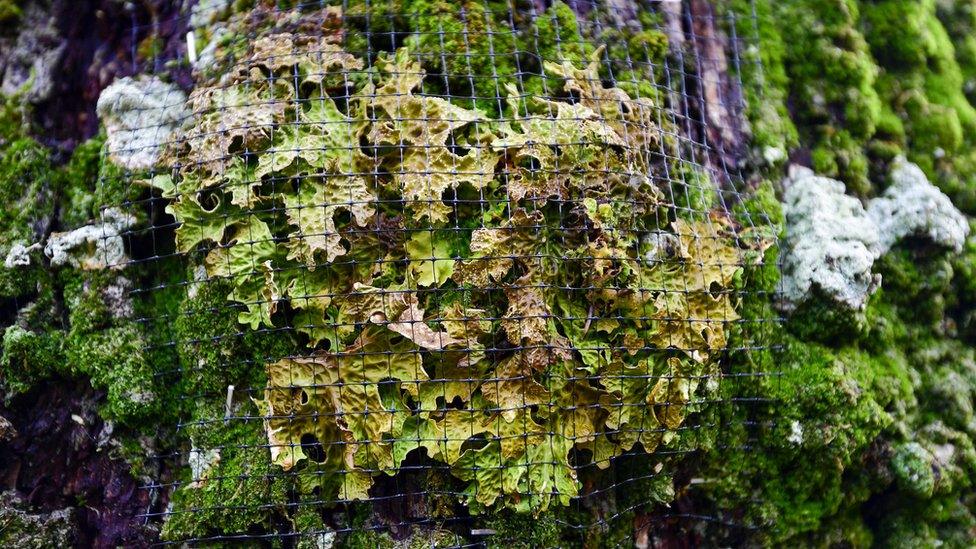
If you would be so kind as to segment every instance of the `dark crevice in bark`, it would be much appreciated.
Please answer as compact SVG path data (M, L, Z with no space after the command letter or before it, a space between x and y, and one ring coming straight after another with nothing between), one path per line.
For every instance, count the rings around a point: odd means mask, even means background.
M709 159L710 167L713 172L734 174L739 170L741 161L745 158L747 140L741 83L730 71L727 54L734 53L735 44L731 44L727 35L721 30L712 5L706 0L692 0L685 6L690 20L690 41L696 51L698 90L698 102L702 107L702 119L708 147L714 150Z
M112 426L106 424L97 414L97 403L101 395L84 380L61 380L45 383L13 400L9 405L1 408L3 415L12 425L18 434L0 445L0 478L4 483L3 490L16 490L35 511L50 512L68 508L72 510L74 536L79 547L137 547L149 545L158 534L137 517L151 508L151 496L129 472L129 467L123 460L113 458Z

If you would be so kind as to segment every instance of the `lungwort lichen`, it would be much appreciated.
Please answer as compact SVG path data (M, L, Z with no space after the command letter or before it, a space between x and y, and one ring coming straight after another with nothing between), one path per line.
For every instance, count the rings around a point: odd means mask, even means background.
M306 337L308 353L268 363L268 386L259 400L273 463L300 476L302 488L324 498L365 499L376 476L396 473L411 452L422 451L467 485L461 499L475 510L500 505L537 512L579 494L578 467L590 463L605 469L612 458L627 452L652 452L684 423L701 381L717 371L729 324L737 319L732 285L745 255L736 243L734 222L718 212L678 215L648 174L662 132L656 124L659 105L602 83L597 51L588 67L547 61L544 71L562 87L545 99L506 85L502 113L494 118L453 98L424 94L425 71L408 47L379 55L371 65L329 41L278 34L256 40L247 59L217 85L196 88L187 103L194 114L165 160L177 167L150 182L171 200L179 252L201 254L208 278L229 282L228 300L240 306L239 322L253 329L292 328Z

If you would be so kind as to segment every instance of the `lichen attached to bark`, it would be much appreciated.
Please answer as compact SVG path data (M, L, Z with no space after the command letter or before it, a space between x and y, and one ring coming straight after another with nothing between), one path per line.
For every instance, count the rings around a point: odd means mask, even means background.
M601 82L599 48L585 64L546 62L546 71L563 82L556 97L527 97L510 83L499 117L423 93L427 75L409 46L378 57L371 66L328 41L278 34L259 39L238 69L213 87L198 87L188 100L195 115L167 157L179 168L146 181L171 200L168 210L178 220L177 247L186 254L205 246L206 277L229 282L228 300L244 306L237 320L252 329L290 327L303 334L310 354L268 363L268 388L256 404L265 418L271 463L300 475L302 489L326 499L366 499L376 476L397 473L408 453L421 449L467 485L459 498L475 510L502 504L537 514L552 505L566 505L580 490L572 451L587 450L599 469L626 451L651 452L684 423L703 377L715 374L729 324L738 319L732 289L746 252L736 243L736 226L719 212L698 211L660 216L674 208L646 172L662 134L657 124L659 105ZM485 348L501 336L512 350L506 358L489 358Z

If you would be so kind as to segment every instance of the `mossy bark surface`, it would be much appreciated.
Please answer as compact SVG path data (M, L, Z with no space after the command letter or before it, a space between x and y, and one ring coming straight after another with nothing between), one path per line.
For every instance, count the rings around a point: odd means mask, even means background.
M692 1L680 13L617 1L590 8L577 3L401 0L383 7L347 1L343 48L362 54L342 61L427 73L417 96L450 96L424 105L488 124L525 105L506 92L506 83L562 106L586 103L585 93L564 91L566 73L586 67L592 56L628 61L620 71L596 73L599 88L650 101L671 102L663 74L637 69L675 64L696 33L710 33L727 64L708 68L744 98L743 111L729 110L736 130L711 137L728 140L724 162L742 173L747 189L736 194L712 181L716 164L699 167L665 160L660 169L674 180L658 232L692 224L700 213L727 207L728 223L764 242L726 283L740 298L714 363L722 382L694 389L711 405L687 406L673 422L695 425L661 441L652 476L632 443L610 473L598 471L590 482L638 479L605 492L598 502L551 495L540 513L510 490L481 500L470 486L495 480L464 476L461 450L391 446L390 458L412 470L398 477L373 476L370 495L421 494L402 505L371 503L313 504L355 497L321 478L344 478L333 468L311 465L314 449L299 442L301 454L271 456L267 420L283 386L273 376L308 366L278 359L332 346L353 348L357 335L313 329L339 311L297 307L282 312L248 306L267 288L233 270L220 283L201 283L216 262L197 249L201 241L234 241L230 234L189 233L190 205L165 194L200 174L187 170L152 190L111 162L94 114L95 99L111 75L168 71L167 78L189 91L191 70L179 59L187 23L169 23L171 3L145 3L132 12L142 34L130 35L115 3L87 2L79 21L63 22L64 2L43 6L66 31L67 70L53 86L72 100L30 99L31 86L6 98L0 124L0 252L23 246L15 264L0 268L2 408L0 467L10 481L0 502L1 540L49 544L143 545L153 541L197 539L219 544L244 534L279 546L497 546L536 547L680 544L972 547L976 530L976 308L976 241L972 235L958 252L915 236L904 237L873 263L882 284L861 310L851 311L818 294L786 315L780 307L780 245L787 221L780 205L787 163L798 163L844 183L848 195L867 200L884 195L896 157L905 156L966 215L976 214L976 7L972 0L753 0ZM55 264L34 244L88 225L126 204L138 224L169 226L125 241L132 266L117 270ZM404 271L428 288L462 276L452 258L471 258L480 244L471 234L492 212L474 222L442 212L413 212L414 219L443 217L468 232L443 230L407 239L391 212L384 218L399 263L410 264L410 249L442 250L450 260L421 254ZM216 3L223 16L257 33L301 34L313 17L282 2ZM412 306L427 311L478 309L488 318L504 318L516 297L500 288L478 298L459 285L456 292L420 292ZM0 39L17 45L24 21L48 21L36 7L0 1ZM288 265L351 254L350 282L365 280L349 242L325 242L317 249L288 249ZM623 214L580 199L577 209L591 235ZM541 159L512 128L493 145L500 156ZM323 158L296 157L250 167L274 176ZM225 36L214 47L229 60L245 61L249 42ZM690 130L700 137L710 128L693 98L675 111L705 125ZM388 411L423 393L376 393ZM441 416L399 422L400 429L437 429ZM344 229L358 222L353 210L321 222ZM573 296L547 304L585 318ZM369 279L377 287L391 286L405 274L391 271ZM566 339L589 334L582 324L551 329ZM227 197L233 208L257 199L246 189ZM449 133L476 148L478 136L462 135L460 124ZM93 38L80 24L106 16ZM510 279L523 274L515 264L494 269ZM329 116L352 117L356 107L342 104ZM366 426L352 435L382 447ZM218 62L200 73L215 79L225 66ZM362 470L366 456L340 456ZM135 63L120 63L121 50L136 52ZM672 136L689 129L662 121ZM186 227L176 232L167 204ZM386 136L371 128L377 151ZM415 67L398 49L425 61ZM575 235L552 232L549 243ZM653 388L641 396L654 407ZM416 197L440 204L441 195Z

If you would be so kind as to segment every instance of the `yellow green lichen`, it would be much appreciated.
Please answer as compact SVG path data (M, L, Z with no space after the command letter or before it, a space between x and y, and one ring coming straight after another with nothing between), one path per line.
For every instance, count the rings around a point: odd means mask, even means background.
M581 483L569 456L574 449L587 449L600 469L626 451L652 452L692 411L701 373L714 373L719 352L727 346L725 325L738 319L729 291L744 254L734 243L735 226L723 217L681 212L681 219L658 221L671 204L642 171L659 139L655 103L600 84L600 49L585 67L561 58L544 66L577 101L539 98L525 100L515 84L506 85L501 119L422 93L426 72L409 47L379 57L370 67L332 43L274 35L257 40L236 84L197 88L189 100L198 116L171 155L183 167L147 182L173 201L168 208L178 221L177 248L190 254L203 246L206 275L231 287L226 299L244 306L237 320L252 329L293 326L314 353L267 363L268 388L256 402L265 418L271 462L285 471L298 471L302 489L345 500L365 499L377 475L395 473L414 449L451 467L452 474L467 485L460 498L475 510L501 504L537 513L551 505L567 505ZM496 362L483 351L496 332L516 348L513 355ZM482 209L469 208L457 198L473 191L486 199ZM587 235L566 225L564 208L589 227ZM344 87L349 108L340 111L331 90ZM459 293L464 303L430 299L442 291ZM380 240L383 232L406 234L403 241ZM656 231L659 242L636 238L641 231ZM609 319L590 327L590 315ZM709 179L697 177L701 193Z

